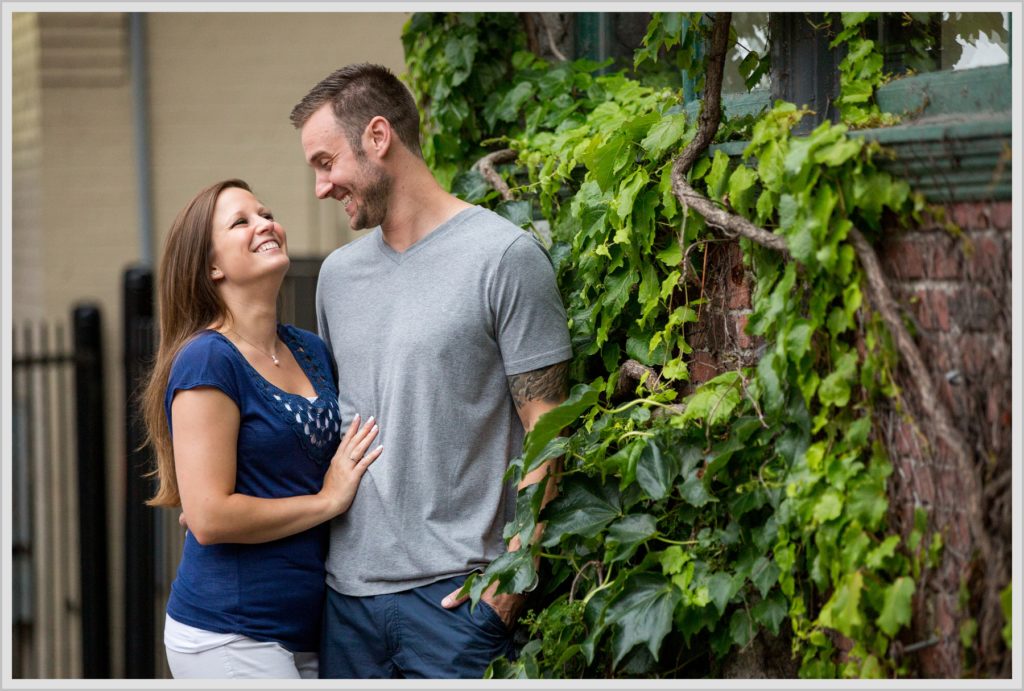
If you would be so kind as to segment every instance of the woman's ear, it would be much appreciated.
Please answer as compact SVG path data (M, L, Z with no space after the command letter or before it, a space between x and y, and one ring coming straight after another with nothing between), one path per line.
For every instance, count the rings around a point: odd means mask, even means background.
M215 281L219 280L224 278L224 275L220 269L216 267L211 267L210 274L211 279Z

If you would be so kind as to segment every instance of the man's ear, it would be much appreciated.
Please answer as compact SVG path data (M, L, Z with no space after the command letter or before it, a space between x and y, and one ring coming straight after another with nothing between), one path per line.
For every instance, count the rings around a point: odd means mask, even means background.
M368 151L372 151L380 158L384 157L389 150L392 142L393 132L390 122L384 116L375 116L368 124L364 132L364 150Z

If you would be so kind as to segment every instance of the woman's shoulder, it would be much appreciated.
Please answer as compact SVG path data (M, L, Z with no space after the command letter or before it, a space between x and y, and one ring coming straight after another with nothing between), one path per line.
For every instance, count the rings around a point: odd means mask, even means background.
M235 348L225 337L213 330L203 330L195 334L186 341L179 350L174 362L173 369L183 369L221 367L226 366L235 359Z

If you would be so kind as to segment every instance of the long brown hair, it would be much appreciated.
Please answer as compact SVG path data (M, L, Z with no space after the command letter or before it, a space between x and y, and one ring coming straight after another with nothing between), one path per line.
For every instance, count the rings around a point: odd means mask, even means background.
M239 188L252 192L249 185L240 179L230 179L212 184L198 192L178 214L172 224L165 243L158 276L159 342L155 362L143 394L143 413L147 431L147 441L154 449L157 462L155 472L159 485L155 496L147 501L147 505L172 507L180 505L170 431L164 407L165 397L171 367L179 350L193 335L210 326L224 321L228 314L228 308L221 298L211 277L212 223L215 206L220 194L226 189Z

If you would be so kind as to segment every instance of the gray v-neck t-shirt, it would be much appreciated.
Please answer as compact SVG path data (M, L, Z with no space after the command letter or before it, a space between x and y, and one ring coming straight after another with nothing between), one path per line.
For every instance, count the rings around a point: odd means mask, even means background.
M384 242L380 227L331 253L321 267L316 299L319 330L336 360L343 431L356 414L377 419L384 451L363 477L351 509L332 521L327 570L327 584L342 594L360 596L397 592L483 568L505 551L502 529L515 513L515 487L502 480L510 460L521 453L524 432L505 378L571 359L572 354L566 320L549 255L532 235L489 210L474 206L454 216L403 252L397 252Z

